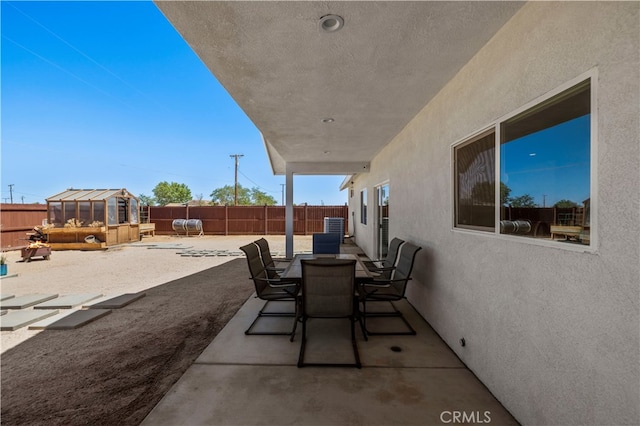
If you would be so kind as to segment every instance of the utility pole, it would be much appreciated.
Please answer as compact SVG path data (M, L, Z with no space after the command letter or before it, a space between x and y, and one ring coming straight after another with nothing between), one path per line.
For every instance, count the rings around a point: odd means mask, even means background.
M239 158L243 157L243 155L241 154L232 154L234 155L230 155L230 157L235 158L235 182L234 201L234 205L237 206L238 204L238 172Z
M285 190L285 184L279 184L281 185L282 195L282 205L284 206L285 202L284 204Z
M10 197L10 201L12 205L13 203L13 195L12 191L14 184L9 184L8 187L9 185Z
M546 206L546 194L543 194L543 208L547 207Z

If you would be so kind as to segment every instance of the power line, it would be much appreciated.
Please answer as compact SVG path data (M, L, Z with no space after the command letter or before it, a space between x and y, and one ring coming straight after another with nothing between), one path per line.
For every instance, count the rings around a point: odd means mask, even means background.
M278 193L281 191L273 190L269 190L263 187L250 178L244 173L243 174L242 170L238 169L238 173L239 173L243 176L249 181L255 185L260 189L266 192L274 193Z

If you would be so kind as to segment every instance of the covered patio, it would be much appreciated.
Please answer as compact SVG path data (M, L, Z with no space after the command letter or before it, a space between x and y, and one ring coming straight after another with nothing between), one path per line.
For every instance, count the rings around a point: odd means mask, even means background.
M148 419L148 424L182 418L204 423L377 423L408 422L425 423L486 422L468 415L485 402L470 389L482 389L465 364L522 424L639 424L639 284L638 140L640 39L638 2L460 2L456 1L376 2L190 2L156 2L157 6L260 130L273 173L286 176L286 256L292 257L294 175L346 174L342 189L349 191L350 234L369 257L382 257L384 242L395 236L424 248L418 256L407 298L420 315L410 312L419 336L362 342L363 371L299 371L293 366L297 346L278 339L277 360L267 357L270 346L242 336L239 314ZM558 189L553 204L575 199L582 204L580 243L576 244L501 231L502 213L523 194L545 208L550 191ZM569 180L555 175L568 164L558 154L558 147L583 156L570 165L583 168L572 195L565 195ZM542 155L548 130L577 119L582 121L582 131L571 130ZM526 134L540 139L513 157L505 152ZM443 410L468 412L466 418L439 418ZM472 205L477 222L469 222L460 206ZM523 169L509 173L505 165L517 157ZM503 182L508 189L520 185L515 198L503 197ZM489 408L492 423L502 423L499 409ZM461 161L468 147L473 161ZM403 351L389 354L389 346L399 346ZM554 112L569 109L570 118ZM219 359L226 350L235 355Z
M145 419L142 425L246 425L253 424L276 425L414 425L460 423L509 425L518 423L410 305L406 300L397 305L417 332L417 336L370 336L366 342L358 329L357 338L363 369L348 368L296 367L301 338L299 328L293 343L287 336L244 335L244 331L251 323L264 302L252 296ZM348 362L352 356L348 328L344 319L309 323L307 354L309 361ZM292 318L262 319L261 326L266 330L290 330ZM368 326L396 331L403 324L399 321L375 318L368 321ZM378 309L389 309L382 304Z

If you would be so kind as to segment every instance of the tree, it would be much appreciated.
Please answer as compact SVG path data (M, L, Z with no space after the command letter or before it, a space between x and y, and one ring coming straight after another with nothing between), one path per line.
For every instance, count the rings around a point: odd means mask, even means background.
M567 199L563 199L555 203L553 207L560 208L568 208L579 207L579 204L578 204L573 201Z
M509 196L511 192L511 190L504 182L500 182L500 201L502 206L507 205L510 200Z
M253 205L276 205L277 203L276 199L273 196L269 195L255 187L251 189L251 200Z
M170 183L163 181L158 184L153 190L155 198L158 204L163 206L169 203L187 203L192 199L191 190L184 184L179 184L175 182Z
M234 205L235 201L235 189L233 185L226 185L220 188L214 189L210 195L214 204L221 205ZM250 191L248 188L244 188L242 185L238 184L238 205L250 205L251 203Z
M140 194L138 198L139 198L140 204L142 206L154 206L155 204L155 199L152 197L148 196L144 194Z
M517 197L510 198L510 203L511 207L524 207L528 208L532 207L536 207L536 204L533 197L529 194L525 194Z
M194 197L194 201L196 201L198 206L204 206L209 204L209 202L208 201L204 201L204 197L202 193L199 194Z
M495 187L493 183L485 181L477 183L473 188L471 195L472 200L477 204L489 204L494 202ZM501 205L507 205L510 200L509 196L512 190L504 183L500 181L500 201Z
M238 205L276 205L277 202L274 197L269 195L255 187L250 189L238 184ZM222 205L234 205L235 199L235 188L231 185L228 185L215 189L211 194L213 204Z
M494 203L495 188L492 182L484 181L475 184L471 192L471 197L473 204L480 205L490 205Z

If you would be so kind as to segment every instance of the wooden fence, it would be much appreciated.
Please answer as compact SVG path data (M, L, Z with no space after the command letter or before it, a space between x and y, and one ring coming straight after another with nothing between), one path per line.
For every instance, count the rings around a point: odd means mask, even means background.
M161 235L173 235L172 222L176 219L201 219L205 235L285 235L285 206L194 206L180 207L143 207L142 216L148 221L155 224L155 233ZM3 250L17 249L28 244L27 235L35 226L39 226L47 216L46 205L16 204L0 204L0 244ZM348 206L294 206L294 235L307 235L324 232L324 217L335 217L344 218L344 230L348 230Z
M46 204L14 204L4 203L0 205L0 245L3 250L9 250L16 249L28 245L27 236L27 232L32 231L35 226L42 225L43 220L47 218Z
M165 235L175 234L172 228L173 219L198 219L202 221L204 233L208 235L285 235L285 206L207 206L197 207L193 206L185 207L180 207L148 207L146 213L151 223L155 223L156 229L156 234ZM324 232L324 217L335 217L344 218L345 231L348 229L348 206L294 206L294 235L307 235Z

